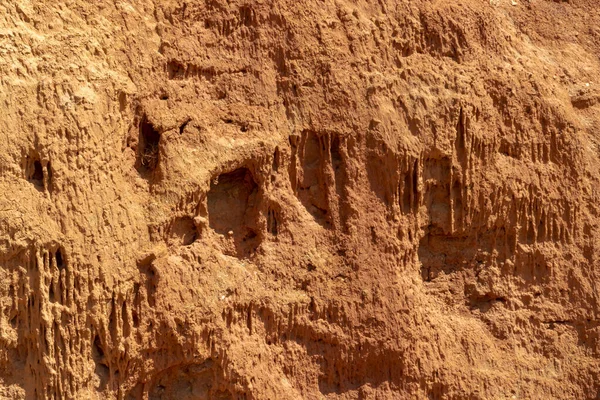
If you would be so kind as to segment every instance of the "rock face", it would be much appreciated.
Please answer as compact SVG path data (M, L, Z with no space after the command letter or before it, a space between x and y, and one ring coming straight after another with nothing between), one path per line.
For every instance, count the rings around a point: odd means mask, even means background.
M332 1L247 0L4 0L0 8L0 397L14 399L446 399L597 398L600 394L599 225L600 151L600 13L595 0Z

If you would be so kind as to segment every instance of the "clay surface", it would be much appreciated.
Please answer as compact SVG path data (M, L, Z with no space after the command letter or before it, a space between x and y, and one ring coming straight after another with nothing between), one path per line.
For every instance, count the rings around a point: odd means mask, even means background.
M600 394L600 195L600 9L596 0L256 0L2 0L0 10L0 399L596 399Z

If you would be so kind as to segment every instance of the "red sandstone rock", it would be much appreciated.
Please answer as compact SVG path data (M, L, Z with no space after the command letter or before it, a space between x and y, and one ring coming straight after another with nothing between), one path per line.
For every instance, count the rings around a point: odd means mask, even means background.
M0 4L0 361L0 397L14 399L428 399L598 398L600 335L598 292L600 89L600 13L595 1L502 0L424 1L275 1L173 0L157 1L7 0Z

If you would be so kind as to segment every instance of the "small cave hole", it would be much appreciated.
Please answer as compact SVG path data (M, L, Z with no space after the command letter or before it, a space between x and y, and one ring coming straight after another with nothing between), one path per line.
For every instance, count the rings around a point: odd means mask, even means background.
M16 329L17 327L17 315L14 315L10 320L10 324L13 329Z
M218 100L222 100L226 98L227 96L227 91L222 89L223 88L217 88L216 91L216 95Z
M61 248L57 249L55 253L55 257L56 265L59 270L63 270L65 267L65 262L62 253Z
M41 162L39 158L33 158L29 157L27 164L27 179L39 190L43 190L44 186L44 178L43 167Z
M275 210L271 208L269 208L267 216L267 228L268 232L275 236L277 236L278 232L278 228L279 222L278 224L277 214Z
M121 312L122 322L123 332L123 336L126 338L130 336L131 332L131 325L130 321L126 302L123 302Z
M184 246L188 246L195 242L198 236L197 229L193 219L188 216L180 217L175 219L171 225L170 233L171 239L180 244Z
M96 334L92 343L92 355L93 359L97 362L103 362L104 354L99 336L99 335Z
M127 94L124 92L120 92L118 97L119 107L120 112L124 112L126 110L127 104Z
M253 239L257 238L256 229L256 200L258 187L250 170L244 167L231 172L222 174L212 181L207 198L208 207L209 225L215 232L233 238L238 252L244 253L255 245Z
M172 60L167 63L166 67L166 71L169 79L176 80L184 79L186 76L186 66L178 61Z
M257 233L252 229L247 229L246 233L243 239L244 242L249 241L257 237Z
M111 302L111 309L109 317L109 331L113 339L117 337L117 325L118 327L117 320L115 300L114 297Z
M277 148L276 146L273 156L272 168L274 172L277 172L280 166L281 162L281 154L278 146Z
M138 157L139 168L141 172L146 172L153 171L158 164L159 158L159 152L160 134L148 120L146 116L144 116L140 124L140 129Z
M343 161L340 149L340 140L338 136L334 136L332 140L330 149L332 162L332 166L334 170L335 171L339 171L338 170L342 164L342 160Z
M249 6L243 6L239 8L239 12L240 22L245 26L250 27L256 24L256 15L253 9Z
M31 180L42 185L43 185L43 168L41 163L39 160L35 160L34 163L34 168L33 172L31 176Z
M56 301L55 297L56 297L55 295L53 282L52 282L49 287L49 300L50 302L54 302Z
M188 119L179 127L179 131L180 135L184 133L185 129L191 120L192 119Z
M221 174L212 182L208 197L209 226L218 233L226 235L231 231L237 232L245 225L246 213L250 203L257 191L257 185L250 171L246 168L241 168L232 172Z
M49 190L52 190L52 175L53 177L51 166L51 164L49 160L46 166L47 178Z
M138 328L139 326L139 317L137 311L133 310L132 313L132 321L133 327Z

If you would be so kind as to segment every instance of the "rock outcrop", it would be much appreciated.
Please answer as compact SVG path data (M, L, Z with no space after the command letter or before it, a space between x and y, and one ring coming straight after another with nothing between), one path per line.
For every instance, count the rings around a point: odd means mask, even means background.
M600 394L599 226L600 142L600 11L593 0L332 1L152 0L7 0L0 4L0 339L0 397L19 399L440 399L597 398Z

